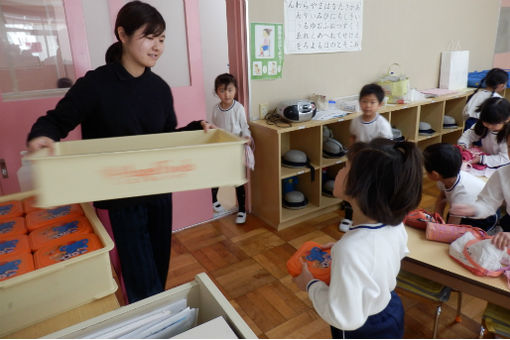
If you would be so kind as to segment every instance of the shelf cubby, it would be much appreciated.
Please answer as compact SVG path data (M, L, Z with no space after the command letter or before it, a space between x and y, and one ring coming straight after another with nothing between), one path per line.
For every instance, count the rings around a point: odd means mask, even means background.
M349 114L344 117L323 121L314 120L301 123L294 123L289 127L280 127L269 124L264 120L250 122L250 128L256 145L255 154L255 169L251 177L252 198L252 213L279 231L283 229L325 213L339 209L342 200L322 195L322 171L326 171L329 178L335 178L337 173L346 163L346 157L334 158L323 157L323 125L327 126L332 130L334 138L347 148L350 144L350 136L349 127L352 119L360 116L359 112ZM421 150L432 144L443 142L455 144L462 133L464 124L462 114L467 98L474 90L469 89L451 96L439 97L409 104L397 105L387 105L381 108L380 113L394 127L401 130L403 135L408 141L415 142ZM282 203L283 194L282 181L293 176L297 177L298 181L296 189L304 193L310 203L302 209L291 209L283 208ZM287 168L282 166L282 156L290 149L300 150L306 153L314 169L315 180L311 181L310 169L306 167L298 168ZM436 132L430 136L418 136L419 121L427 121ZM442 129L444 114L452 116L460 127L453 129ZM510 98L510 90L505 90L505 96Z
M401 131L403 136L409 141L416 142L418 134L418 111L419 107L416 106L412 107L404 107L397 111L392 111L390 124Z

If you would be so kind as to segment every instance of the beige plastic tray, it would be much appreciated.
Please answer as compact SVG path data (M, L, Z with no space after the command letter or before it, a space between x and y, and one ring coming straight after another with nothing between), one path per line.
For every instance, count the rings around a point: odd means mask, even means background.
M129 305L124 306L118 309L48 335L44 338L82 338L87 335L101 330L133 317L142 315L160 307L164 306L183 298L187 298L188 306L195 308L199 308L198 319L198 324L202 324L219 316L223 316L229 325L239 338L257 338L255 334L205 273L200 273L192 281Z
M94 209L90 203L81 205L95 232L104 246L100 249L57 264L52 265L0 282L0 337L24 328L28 326L108 295L114 293L117 287L112 275L109 252L114 247L113 242L97 217ZM25 192L0 197L0 202L11 200L19 200L34 194L34 192Z
M55 143L55 154L50 156L47 149L40 150L29 158L32 162L34 186L38 194L38 205L43 207L118 198L198 189L231 185L238 186L246 182L246 172L243 164L244 154L244 140L222 130L210 130L206 133L202 130L194 131L72 141Z

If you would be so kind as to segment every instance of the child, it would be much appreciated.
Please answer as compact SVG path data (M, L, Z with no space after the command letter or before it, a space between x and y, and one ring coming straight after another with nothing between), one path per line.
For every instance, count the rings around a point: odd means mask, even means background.
M453 145L446 143L439 143L428 146L423 152L425 169L429 178L436 182L441 192L436 201L435 211L443 217L444 209L447 202L451 206L453 204L472 204L485 185L484 181L469 173L461 171L462 161L462 157L458 148ZM477 219L463 218L459 221L450 215L447 223L466 224L488 230L496 225L497 219L497 215L493 215L487 218L479 220Z
M503 128L510 119L510 104L505 98L495 97L491 97L481 104L479 109L480 113L480 118L473 127L463 133L457 143L464 148L468 148L472 147L473 143L479 141L481 142L481 149L488 155L476 156L469 162L473 164L482 164L494 169L507 164L510 162L508 155L506 142L502 133Z
M115 137L211 128L210 124L204 121L194 121L182 128L177 129L177 118L175 114L171 90L167 83L151 70L164 50L166 24L160 13L151 5L137 0L126 3L119 11L115 24L115 35L118 41L109 47L105 55L106 63L77 80L53 110L49 110L46 115L38 118L28 135L27 144L30 153L43 148L53 149L54 142L66 137L68 133L81 123L82 139ZM98 201L93 205L101 211L106 210L109 217L121 263L122 276L130 303L164 291L170 262L172 227L172 193Z
M244 108L241 104L234 99L237 92L237 81L233 75L225 73L218 76L215 80L215 93L220 99L220 103L214 106L212 114L212 123L219 128L223 129L236 135L250 140L251 136ZM244 184L236 188L236 193L238 204L238 213L236 219L236 224L244 224L246 221L245 196L245 191ZM213 208L215 212L220 213L225 211L217 199L218 188L212 188Z
M467 216L477 218L483 218L495 214L497 210L501 207L502 203L506 201L506 215L502 217L499 223L503 230L509 232L510 228L510 165L499 167L489 179L473 204L463 204L453 205L450 211L453 214L460 216ZM503 137L510 150L510 124L507 124L502 132ZM508 155L510 158L510 151Z
M505 88L508 81L508 73L500 68L492 68L480 82L479 86L473 94L469 96L465 108L464 106L463 114L466 120L465 125L465 130L469 129L472 125L476 123L479 118L479 111L477 111L478 107L487 99L491 97L496 97L500 98L502 96L497 92L501 92ZM484 81L487 88L480 90Z
M393 139L393 133L390 123L384 117L379 115L377 111L381 108L384 98L384 91L382 87L376 84L366 84L361 90L359 96L359 104L363 114L351 120L350 124L351 142L362 142L369 143L373 138L381 137L389 139ZM345 210L345 218L340 222L339 229L346 232L352 224L352 210L348 202L344 202L343 206Z
M359 96L359 102L362 113L363 114L351 120L350 128L351 138L352 142L362 142L369 143L373 138L381 137L389 139L393 139L393 132L390 124L384 117L379 115L377 111L381 108L384 98L384 91L381 86L374 84L367 84L361 90Z
M369 143L356 143L348 151L346 166L339 171L335 180L334 196L349 200L353 207L354 225L338 242L322 246L323 249L331 248L332 259L330 285L313 278L304 263L302 273L293 279L299 288L307 291L316 311L331 327L333 338L403 338L403 305L394 290L401 261L407 254L407 234L402 222L405 215L417 207L421 199L422 185L422 160L420 152L413 142L396 142L378 137Z

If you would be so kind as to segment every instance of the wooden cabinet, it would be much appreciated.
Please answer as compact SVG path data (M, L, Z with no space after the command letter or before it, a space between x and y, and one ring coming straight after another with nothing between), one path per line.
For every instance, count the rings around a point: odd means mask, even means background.
M360 113L353 113L344 117L325 121L312 121L301 123L293 123L291 127L280 127L268 124L264 119L249 123L256 146L255 153L255 170L252 177L252 209L254 214L278 230L285 228L326 212L339 209L340 199L328 197L322 194L323 177L334 179L338 170L344 166L346 157L334 158L323 158L323 125L327 125L332 130L334 137L345 146L349 145L349 130L350 120L360 115ZM451 96L439 97L409 104L384 106L380 112L394 127L400 129L404 137L409 141L416 142L421 150L432 144L440 142L455 143L462 134L464 123L462 111L468 97L474 90L470 89ZM302 192L308 200L307 206L300 209L287 209L282 206L283 192L283 181L293 176L297 179L296 189ZM289 149L297 149L306 153L314 170L314 181L308 168L289 168L282 166L281 158ZM425 136L419 134L419 121L428 122L436 133ZM453 117L459 127L451 129L443 129L443 119L445 114Z

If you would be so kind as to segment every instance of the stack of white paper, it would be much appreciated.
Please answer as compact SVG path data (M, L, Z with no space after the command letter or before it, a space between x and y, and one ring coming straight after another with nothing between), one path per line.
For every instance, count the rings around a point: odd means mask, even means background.
M97 338L110 339L121 338L125 339L132 338L169 338L185 331L196 325L198 313L198 308L188 308L185 298L168 305L167 305L145 314L127 319L84 336L84 338Z

